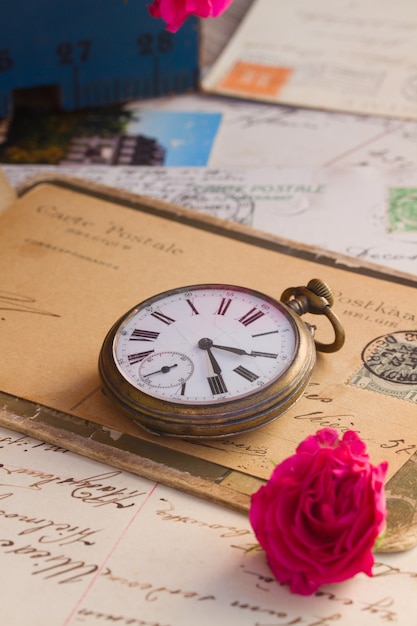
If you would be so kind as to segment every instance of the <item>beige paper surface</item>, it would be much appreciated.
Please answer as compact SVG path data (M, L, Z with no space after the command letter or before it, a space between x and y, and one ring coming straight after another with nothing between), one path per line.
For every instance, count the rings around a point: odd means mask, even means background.
M322 0L312 3L307 0L256 0L228 45L203 81L203 86L206 90L240 97L292 105L394 117L417 118L417 85L415 60L417 55L417 40L415 36L417 21L417 7L414 0L403 0L393 3L388 0L368 0L364 2L340 0L336 3L331 0Z
M412 277L392 277L350 266L304 248L291 247L273 237L259 237L248 229L197 216L188 211L125 194L104 200L105 189L92 185L93 194L42 183L23 195L0 219L2 242L0 253L1 352L0 379L3 409L0 420L2 424L166 483L246 509L249 495L271 472L272 465L290 454L304 437L324 426L358 430L375 463L389 459L389 478L412 461L417 442L416 422L417 289ZM220 440L189 442L148 435L115 408L100 392L96 361L107 329L129 308L153 294L183 285L207 282L220 282L244 285L278 298L285 287L306 284L312 277L320 277L333 287L335 298L334 308L346 329L347 342L339 354L320 354L310 384L301 399L289 412L272 423L252 433ZM319 341L332 338L328 321L314 317ZM7 393L37 404L11 400Z
M4 174L0 169L0 212L5 208L16 198L16 194L13 188L9 184Z

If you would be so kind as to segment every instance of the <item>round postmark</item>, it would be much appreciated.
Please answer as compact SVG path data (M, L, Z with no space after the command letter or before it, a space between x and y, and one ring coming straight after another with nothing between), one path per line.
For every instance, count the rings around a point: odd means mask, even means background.
M226 192L220 189L203 189L205 188L181 193L173 201L187 207L198 210L213 216L247 225L251 225L253 220L254 204L253 199L244 194Z
M366 369L379 379L395 385L413 385L417 387L417 330L410 330L408 331L398 331L378 337L366 345L362 353L362 357L363 363Z

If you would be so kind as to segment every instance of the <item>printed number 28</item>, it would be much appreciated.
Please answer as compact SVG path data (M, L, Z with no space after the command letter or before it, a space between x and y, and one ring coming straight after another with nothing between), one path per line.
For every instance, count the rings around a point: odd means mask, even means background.
M172 50L174 41L172 33L164 31L155 36L150 33L143 33L137 37L137 43L139 48L139 52L141 56L151 55L155 52L162 53L166 53Z

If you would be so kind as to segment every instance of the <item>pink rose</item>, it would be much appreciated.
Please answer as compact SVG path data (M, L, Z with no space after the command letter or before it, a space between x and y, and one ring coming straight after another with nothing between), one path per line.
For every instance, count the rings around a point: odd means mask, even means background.
M205 18L218 16L226 10L233 0L153 0L153 4L148 5L149 13L156 18L162 18L167 24L167 30L174 32L178 30L189 16L193 14L199 17Z
M384 489L384 480L387 468L386 461L375 467L369 461L365 445L355 432L347 431L340 440L336 429L326 428L308 437L298 446L296 453L277 466L268 482L252 496L249 518L260 545L264 550L273 574L280 583L290 584L292 592L307 595L314 593L321 585L343 581L362 571L371 577L374 560L372 549L377 538L383 528L386 516Z

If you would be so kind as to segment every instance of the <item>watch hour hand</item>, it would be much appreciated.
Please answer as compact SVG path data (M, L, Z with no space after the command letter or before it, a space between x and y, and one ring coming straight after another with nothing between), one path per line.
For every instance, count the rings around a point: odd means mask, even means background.
M220 375L222 371L220 366L213 354L210 348L208 348L207 351L213 370L215 374Z
M215 374L220 375L222 371L220 366L212 352L211 348L213 345L212 340L208 338L201 338L198 343L199 348L205 350L207 353L214 372Z

